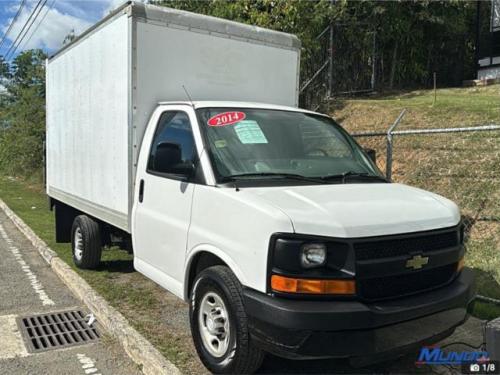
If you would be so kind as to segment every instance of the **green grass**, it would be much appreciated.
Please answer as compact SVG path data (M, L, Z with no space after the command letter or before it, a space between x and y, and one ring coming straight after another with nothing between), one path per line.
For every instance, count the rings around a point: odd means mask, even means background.
M498 318L500 315L500 306L480 301L476 301L475 304L474 308L472 312L472 315L485 320L490 320Z
M447 118L453 113L457 112L464 113L466 118L475 115L491 120L498 119L500 115L498 103L499 89L499 85L482 87L449 89L438 89L436 92L436 100L434 103L434 92L430 90L413 91L408 93L392 95L388 95L377 99L377 104L385 106L396 107L404 107L410 110L424 108L429 115L438 118Z
M82 271L78 269L73 265L71 253L71 246L68 244L55 243L54 216L48 206L48 198L45 193L37 183L30 184L22 180L5 177L1 177L0 182L0 198L4 200L10 208L18 214L54 251L77 272L93 280L105 280L111 278L115 269L106 269L103 267L97 271ZM132 256L123 251L114 249L105 251L104 250L102 259L104 263L117 263L121 261L127 262L132 260Z
M384 95L361 99L340 99L332 102L330 113L350 131L359 131L386 130L404 107L408 110L398 129L423 128L434 128L464 126L495 123L500 125L500 84L490 86L466 88L444 89L437 90L437 100L433 105L434 95L432 90L419 90L403 93Z
M500 286L497 281L500 270L500 257L498 249L493 243L488 241L469 244L467 256L467 264L475 269L476 278L476 282L478 293L484 296L500 300ZM473 312L475 316L488 320L500 317L500 306L491 303L476 301Z

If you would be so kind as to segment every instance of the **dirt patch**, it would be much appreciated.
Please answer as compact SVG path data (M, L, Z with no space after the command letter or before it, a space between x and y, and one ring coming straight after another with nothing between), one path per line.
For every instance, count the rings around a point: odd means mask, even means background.
M112 303L131 323L137 329L163 354L177 365L184 374L206 374L207 371L200 361L192 343L188 317L188 305L183 301L135 271L131 273L114 273L108 278L112 280L114 290L110 293L105 291L108 299L112 298Z

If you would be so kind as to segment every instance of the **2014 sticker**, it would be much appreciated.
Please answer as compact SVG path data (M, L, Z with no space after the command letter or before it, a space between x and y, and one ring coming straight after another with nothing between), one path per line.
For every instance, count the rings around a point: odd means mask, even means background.
M207 122L208 125L217 127L218 126L224 126L234 124L243 120L246 118L246 114L243 112L235 111L231 111L233 112L227 112L221 113L210 118Z

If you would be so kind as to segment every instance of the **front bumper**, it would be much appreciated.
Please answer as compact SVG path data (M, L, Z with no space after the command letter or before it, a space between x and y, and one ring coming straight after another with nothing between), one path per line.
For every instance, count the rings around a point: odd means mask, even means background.
M244 304L249 319L252 338L265 350L283 357L304 359L311 358L388 358L408 351L415 347L436 342L451 334L455 328L466 320L469 307L474 295L474 278L472 270L466 269L450 284L441 288L409 297L372 303L364 303L357 301L336 301L298 300L278 298L248 289L244 290Z

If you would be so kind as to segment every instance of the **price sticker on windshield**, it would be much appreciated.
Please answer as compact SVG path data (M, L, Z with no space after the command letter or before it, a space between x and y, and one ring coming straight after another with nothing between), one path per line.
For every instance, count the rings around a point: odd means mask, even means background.
M217 127L221 126L225 126L234 124L243 120L246 118L246 114L243 112L234 111L232 112L227 112L221 113L210 118L207 122L208 125L211 126Z

